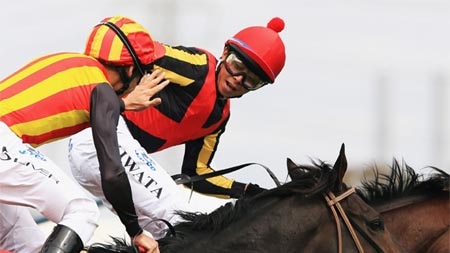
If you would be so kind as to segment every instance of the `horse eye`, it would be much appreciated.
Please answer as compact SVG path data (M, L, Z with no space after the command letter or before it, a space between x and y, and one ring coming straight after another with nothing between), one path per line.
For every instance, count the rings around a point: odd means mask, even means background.
M367 224L369 227L371 229L375 231L384 231L384 222L379 218L374 220L373 220L369 222L367 222Z

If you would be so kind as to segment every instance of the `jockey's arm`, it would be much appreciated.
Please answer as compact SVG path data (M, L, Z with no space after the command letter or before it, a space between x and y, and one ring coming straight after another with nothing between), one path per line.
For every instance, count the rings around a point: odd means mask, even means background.
M185 144L185 151L182 168L182 173L191 176L206 174L215 171L211 166L212 160L217 149L220 137L223 132L223 128L221 130L198 139L190 141ZM201 193L213 195L220 198L239 198L245 193L246 184L234 180L224 176L216 176L218 177L209 178L205 180L198 181L193 184L193 189Z

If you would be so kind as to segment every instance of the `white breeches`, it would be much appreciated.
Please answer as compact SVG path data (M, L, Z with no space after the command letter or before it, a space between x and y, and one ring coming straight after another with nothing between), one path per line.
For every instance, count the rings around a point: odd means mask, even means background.
M182 220L179 216L175 215L175 211L180 210L187 211L189 210L185 200L181 199L179 193L180 189L175 183L170 176L157 162L153 160L132 136L122 118L120 118L117 131L122 163L126 170L132 190L132 197L139 220L140 225L147 231L151 233L155 238L159 238L165 235L167 227L163 222L151 222L156 219L164 219L174 225ZM86 189L95 196L101 199L110 210L115 212L104 196L102 188L98 161L92 137L91 129L87 129L71 137L69 144L69 162L74 178Z
M47 157L34 148L22 142L4 123L0 122L0 203L11 205L27 206L37 209L40 213L53 222L67 226L75 231L86 245L97 226L97 222L100 214L95 201L85 193L81 187L75 182L61 169ZM0 216L0 223L3 225L7 224L7 216ZM38 240L29 236L28 240ZM28 222L31 220L24 220Z
M31 214L27 208L23 206L9 205L0 203L0 249L2 249L18 253L38 253L47 237L45 235L35 222Z

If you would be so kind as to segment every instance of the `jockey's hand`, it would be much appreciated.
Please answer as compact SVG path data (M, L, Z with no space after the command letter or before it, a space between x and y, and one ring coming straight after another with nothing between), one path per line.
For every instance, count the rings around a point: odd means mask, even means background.
M133 239L134 244L138 247L140 253L160 253L157 241L151 237L146 235L143 233L142 233L138 235Z
M169 84L169 80L165 80L165 72L158 70L154 70L151 74L147 74L142 77L140 81L139 85L136 86L134 90L123 98L125 106L125 110L140 111L145 109L150 106L154 106L158 105L162 102L160 97L153 98L153 96L159 92L163 89Z
M265 189L258 186L260 185L250 183L246 185L244 195L246 197L250 197L260 193L268 189Z

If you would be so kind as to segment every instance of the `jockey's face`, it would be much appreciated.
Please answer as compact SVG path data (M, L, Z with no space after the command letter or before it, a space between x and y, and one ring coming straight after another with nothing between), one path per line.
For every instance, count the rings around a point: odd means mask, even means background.
M226 98L239 97L250 91L242 85L245 80L246 76L242 74L237 75L229 72L225 66L225 60L229 54L227 48L225 48L222 55L221 60L222 58L222 63L220 64L217 76L217 87L218 91L222 96Z

